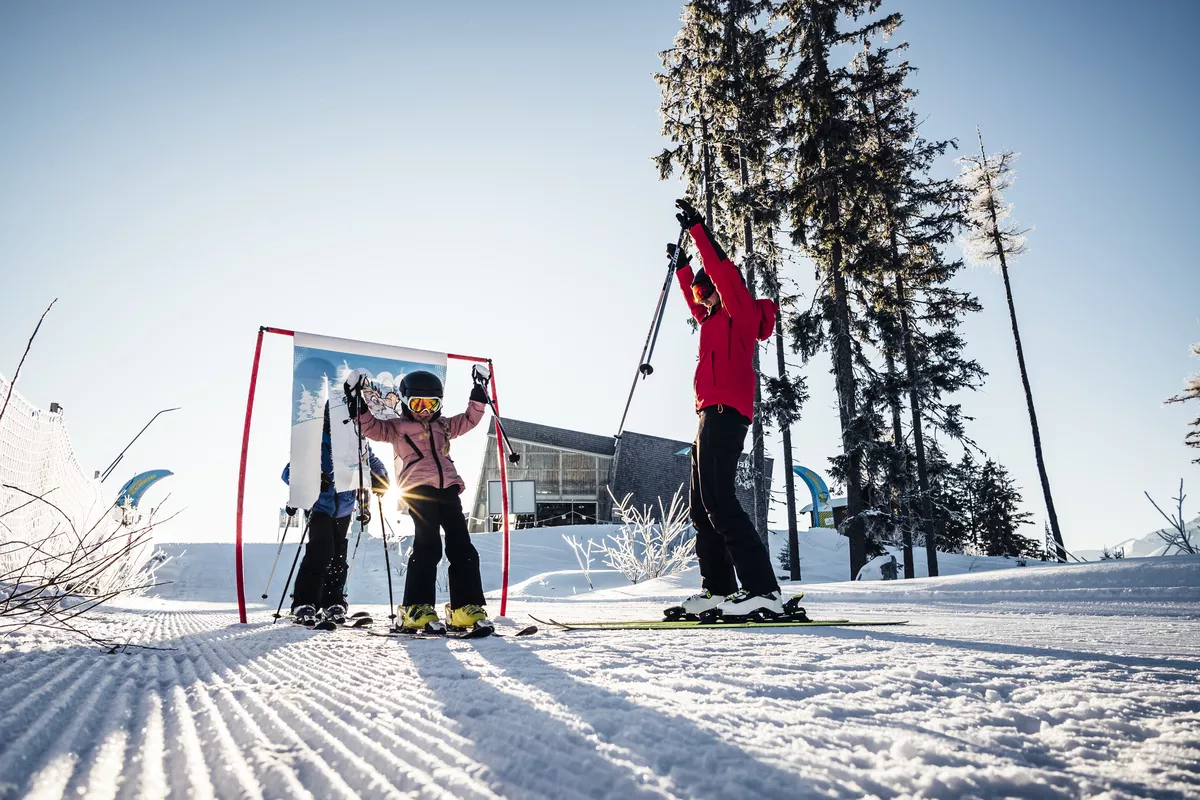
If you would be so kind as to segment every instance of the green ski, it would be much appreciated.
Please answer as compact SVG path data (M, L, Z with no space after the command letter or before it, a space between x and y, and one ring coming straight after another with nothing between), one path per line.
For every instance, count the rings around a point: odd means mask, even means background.
M631 621L559 622L551 619L543 620L530 616L537 622L554 626L566 631L591 630L688 630L823 627L893 626L908 624L905 620L871 621L855 620L782 621L770 622L703 623L695 621Z

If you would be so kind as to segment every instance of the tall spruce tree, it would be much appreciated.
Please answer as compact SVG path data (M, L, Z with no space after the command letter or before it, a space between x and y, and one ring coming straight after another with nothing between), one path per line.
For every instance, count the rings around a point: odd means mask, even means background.
M721 70L724 38L719 0L694 0L683 7L680 29L671 48L659 53L663 71L655 75L661 94L660 112L663 122L662 133L673 143L654 158L661 179L667 180L677 168L685 181L687 196L703 199L706 221L713 226L718 177L715 173L715 107L720 101L716 87Z
M867 559L866 524L862 469L863 452L867 439L859 412L858 384L855 373L854 321L851 309L851 287L863 265L854 256L865 238L866 213L859 191L865 169L860 152L861 141L850 118L851 91L848 70L830 65L830 51L839 46L858 43L895 25L895 17L871 21L845 31L838 26L844 19L853 23L878 9L878 0L783 0L776 8L781 56L786 69L781 96L791 111L781 132L781 141L792 166L792 179L784 189L795 243L801 246L816 264L819 282L824 292L811 313L793 320L793 346L810 358L829 337L842 437L847 504L851 578L855 578Z
M755 227L765 221L773 221L779 216L764 181L750 178L764 175L773 146L777 124L776 114L779 76L771 61L774 40L765 25L771 0L725 0L724 79L727 129L720 152L728 171L735 176L738 191L732 192L726 205L731 218L727 227L733 230L739 221L742 237L741 257L747 287L752 297L758 296L758 279L762 271L755 248ZM751 437L751 454L754 483L754 522L764 543L769 546L768 517L770 504L766 468L763 402L759 347L755 345L752 361L755 378L755 392Z
M704 195L707 222L732 255L739 255L749 292L756 297L761 269L755 250L755 226L772 222L779 216L765 181L750 178L767 174L766 164L771 155L776 127L778 77L770 59L774 43L767 25L770 0L694 0L684 7L683 24L673 48L661 54L664 71L657 76L662 89L664 132L674 143L655 158L661 178L667 178L679 167L692 196ZM755 503L751 512L760 535L766 543L769 505L764 440L759 354L757 347L752 358L756 379L751 448Z
M985 151L981 135L978 131L980 155L964 157L958 160L963 166L959 181L971 194L968 210L969 229L964 244L968 257L985 264L998 264L1004 282L1017 358L1029 415L1036 461L1049 522L1056 546L1056 560L1066 562L1066 551L1058 520L1042 449L1041 439L1016 313L1008 267L1008 260L1027 251L1025 232L1010 220L1011 205L1004 201L1002 193L1012 185L1014 153L1006 150L989 156Z
M858 161L847 194L855 200L850 207L866 210L859 240L843 251L855 274L849 292L859 311L854 322L851 348L859 381L858 433L862 445L863 502L872 507L871 518L901 529L906 578L915 576L911 540L914 527L923 534L928 574L937 575L937 540L924 440L926 423L956 438L963 438L960 411L945 398L958 390L977 387L984 373L977 363L963 356L964 343L957 330L967 312L980 310L976 299L947 285L963 265L945 258L943 250L963 223L961 192L952 180L936 180L928 176L935 160L954 144L950 141L927 141L917 135L917 117L910 104L916 93L906 84L913 70L907 62L892 64L890 58L907 46L873 48L868 44L853 62L847 76L849 86L847 116L851 135L857 137ZM901 393L907 393L913 446L906 447L901 404ZM872 346L883 354L883 369L875 367L864 345ZM888 31L900 26L899 14L888 17Z

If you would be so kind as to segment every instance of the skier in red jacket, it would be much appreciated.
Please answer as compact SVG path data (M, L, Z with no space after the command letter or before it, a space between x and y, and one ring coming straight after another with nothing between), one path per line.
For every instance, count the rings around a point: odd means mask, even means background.
M702 216L685 200L677 200L679 224L691 234L704 266L694 275L686 253L678 253L676 279L700 328L699 354L694 381L699 426L691 452L690 516L696 531L696 551L702 578L702 592L687 599L675 612L690 616L715 613L722 618L781 616L784 612L780 590L774 574L767 549L736 496L736 474L753 413L756 382L752 359L758 342L773 333L777 307L770 299L753 299L740 273L713 238ZM674 256L675 245L668 245L668 256Z

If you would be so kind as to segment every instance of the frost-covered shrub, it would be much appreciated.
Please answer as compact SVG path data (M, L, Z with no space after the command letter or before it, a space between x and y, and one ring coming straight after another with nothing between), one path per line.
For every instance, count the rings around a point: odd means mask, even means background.
M658 505L659 519L656 523L650 505L638 510L631 505L631 495L626 495L620 502L613 497L616 514L622 523L618 531L598 545L599 552L603 554L605 563L635 583L673 574L689 567L695 559L695 546L694 531L690 525L687 503L682 500L683 486L675 492L669 507L664 508L660 497Z

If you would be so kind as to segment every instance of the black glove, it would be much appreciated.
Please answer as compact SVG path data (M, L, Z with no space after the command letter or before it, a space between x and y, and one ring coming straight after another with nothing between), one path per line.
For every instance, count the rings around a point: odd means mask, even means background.
M369 412L369 408L365 400L362 400L361 391L351 386L348 382L344 382L343 387L345 396L346 404L350 418L354 419L361 415Z
M489 403L489 397L485 389L483 384L477 383L473 387L469 398L470 400L482 403L486 405Z
M389 487L389 483L387 477L378 473L371 471L371 492L377 495L381 496L385 494Z
M285 507L286 514L289 518L295 516L297 512L297 509L293 507Z
M679 248L674 242L667 244L667 255L669 260L674 260L676 251L679 251L678 260L674 262L675 268L677 270L690 264L690 257L685 248Z
M680 210L676 217L680 224L682 229L688 230L697 224L703 224L705 220L687 200L682 198L676 200L676 205Z
M320 490L322 493L329 490L333 487L333 477L332 473L326 473L321 473Z

